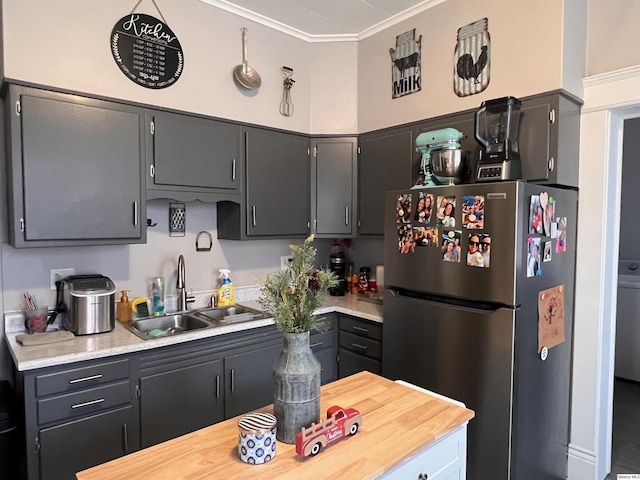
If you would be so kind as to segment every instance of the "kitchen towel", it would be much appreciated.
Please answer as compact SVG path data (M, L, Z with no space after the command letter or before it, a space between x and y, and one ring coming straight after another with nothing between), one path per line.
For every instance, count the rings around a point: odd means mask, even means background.
M72 340L76 337L70 331L56 331L54 332L48 332L28 334L21 334L16 336L16 341L24 346L30 346L39 345L62 342Z

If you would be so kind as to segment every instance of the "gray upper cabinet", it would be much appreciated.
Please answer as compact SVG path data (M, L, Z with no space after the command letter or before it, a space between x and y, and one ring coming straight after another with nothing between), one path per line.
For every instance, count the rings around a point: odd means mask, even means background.
M308 137L302 135L256 128L246 128L244 133L245 159L245 190L241 204L230 202L218 202L218 238L235 240L265 238L306 236L309 232L310 193L309 192L310 170Z
M542 183L564 185L578 187L579 144L580 124L580 102L561 92L527 98L523 101L519 141L523 175L526 180Z
M384 235L384 195L386 191L406 188L410 187L415 180L412 174L412 165L415 133L412 128L403 127L394 129L364 134L359 138L359 164L358 168L359 182L358 188L359 196L359 235Z
M313 139L313 152L311 192L312 204L313 230L315 235L319 237L339 238L355 237L357 233L356 223L357 213L357 160L356 151L357 141L355 137L346 137L342 138L329 138Z
M8 185L9 242L13 247L90 245L146 242L146 228L144 222L146 208L143 179L144 139L144 111L140 108L78 96L10 85L5 99Z
M146 115L148 145L147 154L147 198L170 198L183 201L197 200L208 201L232 200L239 201L241 177L241 126L198 116L159 111L147 110Z
M416 133L416 140L421 133L448 128L453 128L461 132L464 136L460 142L460 148L469 152L467 167L467 171L464 180L466 182L473 182L477 165L480 145L475 138L475 110L467 111L428 120L419 124ZM417 179L421 162L422 154L416 150L414 144L413 153L413 159L411 186L415 184Z

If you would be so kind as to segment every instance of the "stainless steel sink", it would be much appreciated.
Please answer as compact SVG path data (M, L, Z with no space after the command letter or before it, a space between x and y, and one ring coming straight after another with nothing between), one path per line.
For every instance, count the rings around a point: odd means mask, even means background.
M266 318L262 312L242 306L232 306L230 307L226 307L202 309L193 312L194 316L200 319L204 319L207 321L212 322L218 325L224 325L232 323L244 322L264 318Z
M191 331L217 327L233 323L245 322L265 318L262 312L243 306L238 305L230 307L207 308L134 320L122 325L127 329L140 338L146 340L162 337L181 334Z

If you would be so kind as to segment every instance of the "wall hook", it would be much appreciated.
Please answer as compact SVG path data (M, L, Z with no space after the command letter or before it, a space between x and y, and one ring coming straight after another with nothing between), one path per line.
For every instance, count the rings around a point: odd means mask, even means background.
M153 220L149 218L147 218L147 226L149 227L153 227L157 226L157 222L153 222Z

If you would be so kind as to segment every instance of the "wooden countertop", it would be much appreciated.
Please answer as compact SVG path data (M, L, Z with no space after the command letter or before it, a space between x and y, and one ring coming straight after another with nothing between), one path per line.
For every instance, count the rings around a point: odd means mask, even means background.
M357 435L331 443L315 457L302 458L296 455L294 446L278 442L275 458L264 465L248 465L239 460L237 452L238 439L237 418L228 420L78 473L77 480L200 480L216 478L233 479L263 479L342 478L374 479L383 474L474 417L473 411L367 372L362 372L321 387L321 418L325 416L327 408L333 405L358 408L363 417L363 423ZM273 411L271 406L260 410Z

